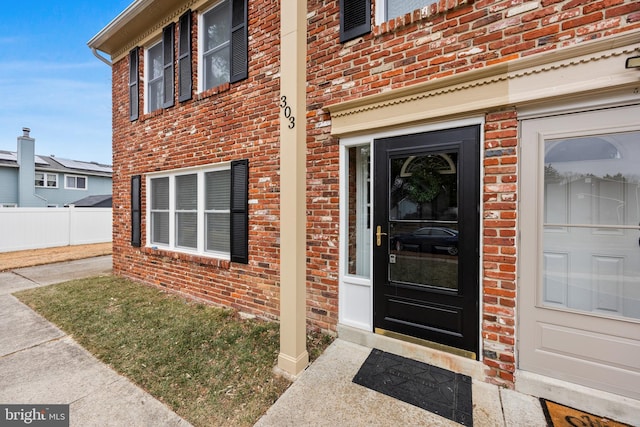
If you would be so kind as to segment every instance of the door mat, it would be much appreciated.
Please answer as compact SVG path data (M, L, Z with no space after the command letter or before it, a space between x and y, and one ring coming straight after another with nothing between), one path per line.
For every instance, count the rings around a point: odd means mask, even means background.
M540 398L541 403L548 425L552 427L572 427L576 426L597 427L633 427L627 424L618 422L582 411Z
M447 418L466 426L473 426L472 395L472 379L468 376L459 374L421 362L381 351L377 349L373 349L353 379L355 383Z

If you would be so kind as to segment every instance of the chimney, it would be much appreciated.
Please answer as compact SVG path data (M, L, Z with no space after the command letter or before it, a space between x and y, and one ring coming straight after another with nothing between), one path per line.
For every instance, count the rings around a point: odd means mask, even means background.
M29 136L30 128L23 128L23 135L17 138L17 160L19 168L18 183L18 207L30 207L41 206L42 204L35 196L35 140Z

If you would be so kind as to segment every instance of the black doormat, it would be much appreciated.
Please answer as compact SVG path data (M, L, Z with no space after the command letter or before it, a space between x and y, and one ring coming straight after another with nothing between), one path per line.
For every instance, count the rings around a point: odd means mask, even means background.
M354 378L353 382L376 391L442 416L466 426L473 426L472 403L472 379L468 376L459 374L421 362L381 351L374 348Z

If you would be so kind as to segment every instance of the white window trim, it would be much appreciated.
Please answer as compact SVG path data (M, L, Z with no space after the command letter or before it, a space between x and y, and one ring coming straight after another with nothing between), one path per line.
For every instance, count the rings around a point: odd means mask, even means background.
M72 190L87 191L88 189L89 180L87 176L81 175L64 174L64 188L67 189ZM67 177L71 177L75 178L76 186L74 187L69 187L67 184ZM78 188L77 185L77 178L84 178L85 182L85 187L83 188Z
M149 54L150 49L154 48L158 45L162 45L162 37L152 42L144 48L144 55L143 78L143 87L144 85L143 93L144 103L143 108L144 113L146 114L162 109L162 106L156 110L150 111L149 104L149 90L148 86L150 82L149 81L150 76L148 70L148 66L150 65ZM164 53L161 47L161 59Z
M56 173L51 173L35 171L36 174L40 173L43 174L43 180L45 184L45 185L39 185L35 184L36 189L37 188L59 188L58 179L58 174ZM49 177L55 177L55 186L47 186L48 178Z
M160 248L165 250L227 260L231 259L231 252L205 251L205 231L206 227L205 220L205 202L206 198L205 189L205 173L226 170L231 170L231 162L218 163L219 164L173 170L155 173L146 174L146 209L145 213L147 220L145 225L146 231L146 247L154 249ZM175 189L175 177L190 174L197 174L197 192L198 196L197 207L197 227L198 231L197 240L197 248L193 249L177 246L176 240L175 223L176 212L175 201L176 194ZM151 179L169 177L169 245L151 242L152 235L151 222Z
M216 8L226 1L230 0L218 0L210 7L198 14L198 55L197 62L198 70L197 68L198 93L201 93L209 89L205 89L204 60L203 61L204 49L204 43L205 37L204 33L205 29L204 20L204 15ZM230 45L231 40L227 41ZM231 4L228 5L231 7Z
M375 0L375 25L379 25L389 20L386 13L387 9L387 0ZM432 4L437 2L437 0L430 0L428 6Z

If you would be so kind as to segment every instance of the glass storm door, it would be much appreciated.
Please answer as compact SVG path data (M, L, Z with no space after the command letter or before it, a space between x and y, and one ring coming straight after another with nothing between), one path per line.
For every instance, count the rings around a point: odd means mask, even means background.
M640 106L630 106L522 121L522 146L522 173L521 217L522 221L521 282L519 293L520 321L519 368L630 397L640 400L640 259L640 121Z
M477 357L478 341L478 307L479 277L478 264L479 238L479 125L383 139L374 141L374 214L372 243L374 260L374 325L378 333L390 332L418 338L461 350L469 357Z

